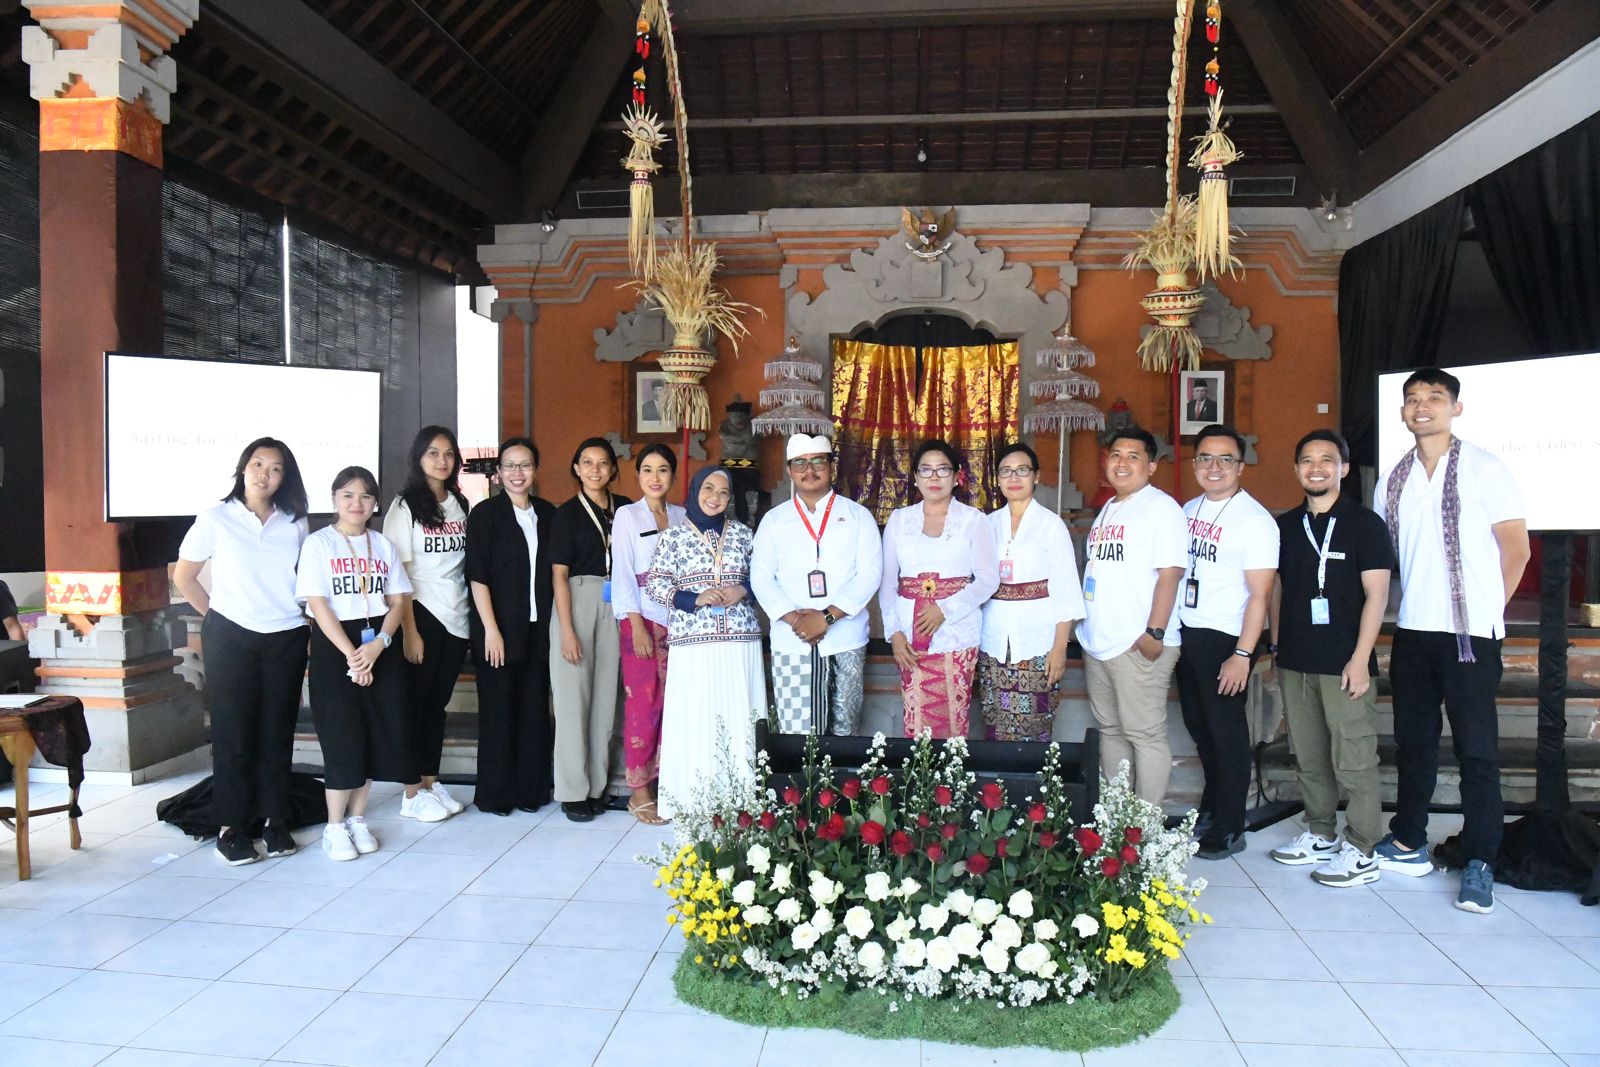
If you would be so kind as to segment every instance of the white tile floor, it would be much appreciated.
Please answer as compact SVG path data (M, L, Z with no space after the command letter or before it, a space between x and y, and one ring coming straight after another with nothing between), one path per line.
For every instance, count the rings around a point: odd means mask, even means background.
M17 883L9 835L0 829L0 1063L10 1066L194 1067L278 1062L381 1067L539 1063L543 1067L636 1067L677 1049L711 1066L776 1067L860 1050L875 1067L1049 1067L1112 1064L1376 1064L1600 1067L1600 910L1580 908L1574 897L1499 890L1497 912L1485 918L1454 910L1455 876L1390 877L1372 887L1339 891L1310 886L1305 871L1272 864L1266 851L1303 828L1291 821L1252 837L1248 851L1221 864L1195 863L1212 884L1202 901L1217 923L1198 932L1174 971L1185 999L1176 1017L1145 1043L1078 1056L1027 1050L980 1050L909 1040L882 1042L822 1031L767 1032L703 1015L677 1002L670 984L674 948L648 869L630 861L662 836L617 812L580 827L551 811L502 819L471 811L434 827L399 821L392 786L373 808L383 851L350 863L329 863L315 846L317 830L298 835L313 846L291 858L228 869L205 847L154 821L154 805L200 775L138 787L86 789L83 851L69 851L62 817L41 819L33 835L35 878ZM36 803L57 803L63 787L35 785ZM1455 827L1447 818L1434 824L1435 840Z

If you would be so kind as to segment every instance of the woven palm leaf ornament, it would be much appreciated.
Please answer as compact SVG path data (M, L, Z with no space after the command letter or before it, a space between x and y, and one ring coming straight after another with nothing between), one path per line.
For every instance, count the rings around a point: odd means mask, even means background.
M802 353L795 337L790 336L784 352L766 364L764 372L768 385L758 395L764 412L753 420L752 429L756 434L786 436L798 433L832 435L832 421L826 412L827 398L820 383L826 371L822 363L807 357Z
M1227 136L1222 119L1219 50L1222 15L1221 0L1208 0L1205 7L1206 36L1213 53L1206 65L1205 89L1210 99L1208 126L1187 163L1201 173L1200 190L1196 196L1178 194L1182 149L1181 128L1189 58L1189 41L1197 0L1176 0L1172 74L1168 95L1167 196L1165 206L1122 264L1131 271L1147 265L1157 272L1157 287L1140 302L1156 322L1137 349L1142 368L1159 372L1199 366L1202 347L1191 322L1204 303L1204 293L1189 281L1192 269L1201 282L1225 272L1232 274L1241 266L1230 250L1232 232L1228 214L1226 168L1242 156Z
M1058 446L1058 489L1068 482L1068 437L1074 431L1104 429L1105 415L1085 398L1099 397L1100 389L1098 382L1078 368L1095 366L1096 356L1092 349L1072 335L1070 321L1053 340L1036 354L1037 365L1043 370L1029 385L1030 396L1041 398L1023 419L1024 433L1056 433ZM1057 513L1065 512L1065 495L1058 492Z
M659 364L669 377L661 399L661 416L686 431L711 429L709 398L701 382L716 363L716 353L706 346L714 332L727 336L737 357L739 340L750 332L741 319L746 312L764 313L754 306L734 300L712 280L719 264L715 243L694 241L688 122L668 0L644 0L638 21L636 51L641 63L634 76L631 105L623 120L631 148L622 165L634 176L630 189L629 262L635 277L625 284L662 309L675 334L672 344L660 353ZM656 253L654 198L650 182L660 168L653 155L668 141L663 125L647 107L645 63L651 52L650 33L656 34L665 69L678 157L681 229L672 248L661 256Z

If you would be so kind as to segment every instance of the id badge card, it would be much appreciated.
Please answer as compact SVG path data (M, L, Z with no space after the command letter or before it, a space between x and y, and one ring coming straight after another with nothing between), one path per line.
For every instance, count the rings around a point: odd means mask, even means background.
M1190 578L1185 580L1183 606L1190 609L1196 608L1198 603L1199 589L1198 579Z
M809 597L816 598L827 597L827 589L826 574L819 569L807 573Z
M1326 625L1330 624L1329 600L1325 597L1312 598L1310 603L1311 611L1311 621L1313 625Z
M360 643L363 645L371 642L376 639L376 630L369 625L361 631L360 638Z
M1012 560L1008 559L1003 559L999 561L998 569L999 571L999 580L1003 583L1009 583L1013 580L1014 570L1014 564Z
M1085 576L1083 584L1083 594L1085 601L1093 601L1095 590L1095 578L1091 573Z
M612 595L612 581L608 578L603 581L602 592L602 601L607 604L611 603Z

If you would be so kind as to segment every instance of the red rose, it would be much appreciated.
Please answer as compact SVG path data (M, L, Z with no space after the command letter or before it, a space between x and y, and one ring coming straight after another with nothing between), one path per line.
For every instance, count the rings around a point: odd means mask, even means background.
M1002 836L995 843L995 854L997 858L1006 858L1009 846L1009 838Z
M929 859L936 862L942 857L943 853L942 846L936 841L930 843L925 847L925 852Z
M1126 845L1121 850L1119 855L1123 862L1130 865L1139 863L1139 852L1131 845Z
M1138 845L1142 839L1142 828L1138 827L1127 827L1124 831L1124 837L1126 842L1131 845Z
M854 800L858 797L861 791L862 785L861 781L856 778L851 778L844 782L840 790L847 799Z
M714 829L720 829L724 827L725 821L721 815L713 815L712 820L712 825Z
M845 830L845 823L841 814L834 813L824 823L819 826L817 833L819 838L830 842L842 840Z
M797 831L802 833L806 831L810 825L808 820L804 816L796 818L795 823Z
M998 810L1004 802L1004 796L1001 787L996 783L987 783L980 788L980 800L983 807L988 810Z
M944 785L938 785L934 791L934 798L937 804L941 806L950 806L953 802L953 794L950 788Z
M740 812L737 816L736 822L740 830L748 829L753 825L754 821L753 817L747 812Z
M1057 842L1057 835L1053 832L1049 831L1045 831L1040 834L1039 841L1040 848L1048 849L1053 848Z
M887 776L879 775L872 780L870 784L870 788L873 793L880 796L887 795L890 791L892 783Z
M789 786L784 789L783 794L783 799L785 803L792 806L801 802L802 795L799 789L793 786Z
M958 827L952 823L944 823L940 829L940 833L944 839L951 840L958 834Z
M919 828L926 828L931 825L931 817L926 813L920 813L917 817L916 821Z
M1081 827L1074 832L1073 836L1079 847L1086 854L1092 854L1100 849L1103 844L1103 839L1095 830L1089 827Z
M881 845L885 839L886 829L883 824L868 819L860 828L860 836L867 845Z
M1043 822L1047 815L1045 804L1039 803L1035 803L1029 810L1029 818L1032 822L1039 823Z
M1103 874L1108 878L1114 878L1121 872L1122 864L1120 860L1114 857L1107 857L1101 861L1101 869Z
M890 849L897 857L904 857L908 855L914 850L915 846L911 837L903 831L896 831L890 837Z
M769 831L775 829L776 823L776 818L773 812L768 811L763 813L758 820L758 824L762 830Z
M976 853L968 857L966 862L967 872L973 875L981 875L987 872L991 865L989 859L984 853Z
M817 794L817 801L820 806L824 808L831 808L837 799L837 795L831 788L825 788Z

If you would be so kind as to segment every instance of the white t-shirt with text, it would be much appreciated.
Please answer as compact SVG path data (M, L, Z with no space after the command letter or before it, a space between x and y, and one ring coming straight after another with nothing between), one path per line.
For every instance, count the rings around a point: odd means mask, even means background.
M1279 557L1279 530L1273 515L1242 488L1223 501L1210 501L1203 495L1190 500L1183 509L1188 531L1188 568L1178 593L1179 615L1183 626L1218 631L1240 637L1249 592L1244 573L1250 570L1276 571ZM1197 582L1195 607L1187 607L1187 582L1192 579Z
M1174 499L1151 484L1122 501L1108 500L1089 531L1083 588L1087 615L1078 629L1079 642L1085 653L1101 660L1111 659L1129 650L1147 628L1160 569L1188 566L1188 533L1183 511ZM1164 645L1176 647L1181 644L1179 616L1175 605L1170 619L1165 623Z
M425 526L417 521L403 498L397 497L385 517L383 528L384 535L394 546L396 557L403 565L415 591L415 599L453 635L464 640L468 637L468 594L464 571L467 515L453 495L448 495L441 506L444 521L438 526Z
M334 526L328 526L309 536L302 547L295 589L296 597L303 603L313 596L327 599L336 617L342 622L370 619L375 627L388 611L385 596L413 593L413 587L389 540L374 530L348 539Z

